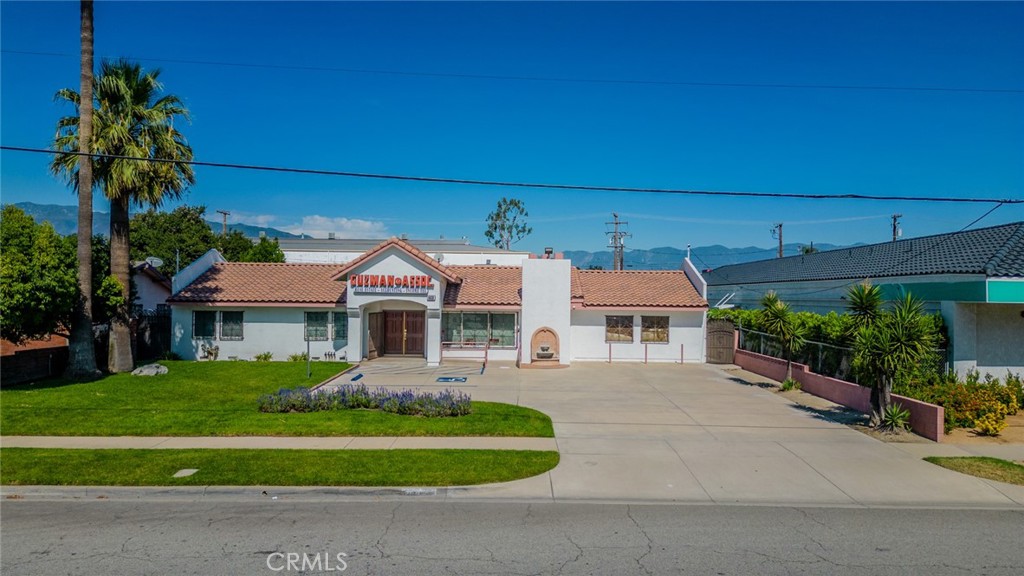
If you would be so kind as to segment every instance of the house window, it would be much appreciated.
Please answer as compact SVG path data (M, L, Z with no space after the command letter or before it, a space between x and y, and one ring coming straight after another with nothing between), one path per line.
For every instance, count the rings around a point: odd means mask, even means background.
M442 317L442 342L458 345L481 346L489 343L493 347L501 347L514 348L516 344L516 313L507 313L445 312Z
M492 346L505 347L515 347L515 314L491 314L490 317L491 328L490 339Z
M220 340L243 340L243 311L222 311L221 314Z
M193 311L193 339L213 339L216 335L216 319L217 313L214 311Z
M328 312L305 312L305 339L311 341L324 341L328 340Z
M641 343L669 343L669 316L641 316Z
M347 312L337 312L333 312L333 339L337 341L347 341L348 321L348 317Z
M633 342L633 316L616 316L606 316L606 342Z

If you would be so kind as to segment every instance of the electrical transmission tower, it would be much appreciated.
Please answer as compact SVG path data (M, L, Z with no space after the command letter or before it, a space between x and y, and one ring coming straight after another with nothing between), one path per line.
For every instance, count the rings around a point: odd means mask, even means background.
M606 225L612 225L614 229L605 233L610 236L610 243L613 249L613 270L624 270L624 239L633 236L623 229L629 222L620 221L617 213L613 213L613 222L606 222Z

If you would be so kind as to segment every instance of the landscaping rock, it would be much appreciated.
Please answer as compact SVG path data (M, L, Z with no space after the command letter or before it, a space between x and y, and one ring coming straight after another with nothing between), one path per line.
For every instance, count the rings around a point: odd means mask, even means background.
M135 376L152 376L166 374L168 373L168 367L155 363L153 364L145 365L135 369L131 374Z

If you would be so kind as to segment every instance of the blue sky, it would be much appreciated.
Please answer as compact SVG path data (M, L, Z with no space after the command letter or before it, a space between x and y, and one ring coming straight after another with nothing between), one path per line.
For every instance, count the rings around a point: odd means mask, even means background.
M642 187L779 192L1023 198L1024 182L1024 3L444 3L97 2L96 58L126 56L161 69L166 90L182 97L192 112L192 123L184 128L198 160L452 178ZM485 217L503 195L524 199L535 232L518 247L597 250L607 246L606 223L614 210L630 223L629 248L700 245L771 246L770 224L783 221L786 242L845 243L886 241L890 214L899 212L908 237L957 230L987 210L989 206L808 200L779 200L489 188L197 168L197 183L183 201L231 211L233 220L320 235L462 237L484 244ZM53 102L54 91L78 82L78 3L4 3L0 6L2 53L0 64L0 139L6 146L48 146L58 117L74 112ZM3 151L0 184L3 202L75 203L72 192L46 172L46 157ZM706 83L958 88L1018 91L996 92L710 86L492 79L299 69L295 67L468 75ZM1024 220L1024 206L1003 206L978 225ZM189 63L182 61L269 65L276 68ZM16 54L41 51L65 56Z

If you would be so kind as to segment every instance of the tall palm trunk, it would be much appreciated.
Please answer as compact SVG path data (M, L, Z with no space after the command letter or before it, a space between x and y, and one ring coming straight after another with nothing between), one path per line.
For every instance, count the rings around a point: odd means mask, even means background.
M131 345L131 335L129 322L130 298L129 229L129 198L125 197L111 201L110 221L111 273L121 284L125 305L119 307L111 320L108 361L108 370L112 373L131 371L134 367Z
M92 251L91 242L93 223L92 191L93 187L92 162L89 156L80 156L78 163L78 201L77 248L79 295L73 314L69 341L69 360L65 376L74 379L87 379L100 376L96 365L92 317ZM79 119L79 153L91 154L93 113L93 0L80 0L81 22L81 59Z

